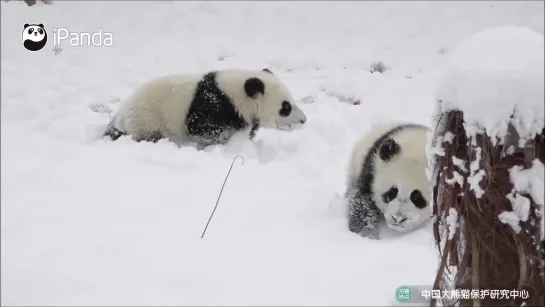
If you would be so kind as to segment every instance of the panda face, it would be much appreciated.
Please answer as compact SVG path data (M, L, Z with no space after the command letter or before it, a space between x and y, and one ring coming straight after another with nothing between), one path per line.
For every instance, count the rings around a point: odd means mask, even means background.
M47 33L43 25L44 24L25 24L22 34L22 38L24 47L28 50L32 51L36 51L40 50L44 47L47 42Z
M23 32L23 36L24 38L32 40L34 42L39 42L43 40L45 36L45 31L42 24L38 25L30 25L26 24Z
M290 91L277 76L267 69L259 71L249 70L239 70L223 71L217 74L216 78L218 89L227 96L234 105L237 113L244 118L244 121L249 124L256 124L260 127L287 130L301 125L305 123L307 119L304 113L295 103Z
M264 126L272 127L283 130L288 130L294 127L305 124L306 120L306 116L302 110L295 104L292 97L285 97L288 96L274 93L267 98L265 114L270 114L270 116L265 116L263 121ZM282 93L282 90L276 89L281 93Z
M412 186L407 186L407 184L413 185L412 183L399 180L388 189L376 197L380 199L376 203L383 213L386 223L389 228L399 231L408 231L425 221L429 216L425 214L428 208L428 201L425 195L428 190L426 186L421 190Z
M264 79L264 92L258 108L260 123L261 126L285 130L305 124L307 119L304 113L295 103L291 93L287 87L275 76L271 72L266 72L267 75Z
M416 160L406 156L403 150L412 150L410 145L402 149L395 141L391 140L384 141L376 158L375 170L374 199L377 206L383 214L388 227L395 230L403 232L408 231L418 226L431 217L431 206L429 206L430 194L429 182L424 171L426 166L422 161Z

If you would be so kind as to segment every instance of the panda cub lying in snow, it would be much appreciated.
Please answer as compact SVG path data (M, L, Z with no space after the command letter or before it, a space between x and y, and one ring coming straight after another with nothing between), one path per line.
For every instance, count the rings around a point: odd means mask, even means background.
M134 140L156 142L160 139L167 138L176 143L192 141L204 146L218 144L225 144L235 133L251 128L250 138L254 138L256 130L260 127L286 129L306 123L306 116L296 105L289 89L268 68L260 71L244 70L230 70L210 72L203 74L171 75L156 78L144 84L131 96L125 101L108 125L103 135L115 140L124 135L131 135Z
M425 149L429 129L421 125L406 123L388 123L376 126L358 142L353 150L348 170L347 190L345 196L348 203L348 222L349 230L366 238L378 239L378 226L380 219L384 218L388 227L395 230L403 232L413 229L431 217L431 212L429 204L430 194L430 186L425 171L427 164Z

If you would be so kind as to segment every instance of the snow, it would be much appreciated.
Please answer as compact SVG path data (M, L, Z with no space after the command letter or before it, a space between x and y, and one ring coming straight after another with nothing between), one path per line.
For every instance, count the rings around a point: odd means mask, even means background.
M531 196L538 208L540 216L542 220L545 216L544 208L545 198L544 188L545 190L545 169L543 163L536 159L532 162L532 167L524 170L522 166L513 166L509 171L510 179L514 186L514 190L507 196L513 205L513 210L521 221L526 221L528 218L530 206L529 199L518 193L524 193ZM544 231L545 227L541 226L541 238L544 238ZM543 224L543 220L540 222Z
M452 142L455 136L452 132L448 131L447 131L444 136L444 141L452 144Z
M1 140L2 144L1 243L1 305L398 305L393 293L401 285L430 285L434 280L437 263L430 224L404 235L382 228L380 241L365 240L347 231L345 213L336 196L344 190L346 164L354 143L373 125L384 120L409 121L426 124L433 113L434 91L450 50L478 31L508 24L528 26L543 34L543 2L223 2L106 2L61 1L29 7L21 1L1 2ZM156 144L136 143L123 138L113 143L97 137L119 105L139 84L160 75L230 68L262 69L268 67L287 83L309 118L305 128L292 132L260 130L254 142L243 139L202 151L189 147L179 148L164 140ZM53 28L66 28L74 32L112 32L112 47L53 46ZM24 23L44 23L51 40L41 52L27 52L20 41ZM203 240L199 240L234 156L244 156L244 165L235 162L216 212ZM381 61L389 69L383 73L369 73L370 65Z
M436 139L436 146L432 148L432 149L431 153L436 155L443 156L445 155L445 152L443 146L442 148L442 144L444 140L444 136L438 136Z
M520 224L520 219L516 212L512 211L504 211L498 215L499 218L502 223L507 224L516 232L514 233L519 233L521 230Z
M453 178L444 180L449 184L454 185L455 182L459 184L460 187L462 187L464 182L464 177L461 175L456 171L454 171L453 174Z
M513 212L515 212L520 220L524 222L526 222L528 219L530 212L530 201L528 198L521 195L512 191L511 193L507 195L507 197L510 201L512 205L513 209Z
M474 191L476 198L480 198L484 193L484 191L479 184L486 175L485 171L482 169L480 169L480 161L482 157L482 148L478 147L474 148L475 154L475 160L471 161L470 166L470 174L467 179L467 181L470 185L470 190Z
M481 31L475 34L453 52L450 59L449 67L442 83L437 90L437 96L442 102L442 113L451 110L463 110L467 134L472 137L485 131L489 135L494 146L498 140L503 144L510 123L515 127L523 143L542 131L544 124L544 103L545 97L544 82L544 39L543 34L526 27L515 25L509 25Z
M450 208L449 210L449 214L446 218L446 220L448 227L448 240L451 240L454 236L456 232L456 228L458 227L458 213L455 208Z
M516 191L530 194L531 196L537 204L543 206L545 202L544 189L544 175L545 169L543 163L536 159L532 162L532 167L524 170L522 166L513 166L509 171L511 181L513 184Z
M467 168L466 168L464 160L454 156L452 157L453 163L454 165L458 167L461 171L466 172L468 172Z

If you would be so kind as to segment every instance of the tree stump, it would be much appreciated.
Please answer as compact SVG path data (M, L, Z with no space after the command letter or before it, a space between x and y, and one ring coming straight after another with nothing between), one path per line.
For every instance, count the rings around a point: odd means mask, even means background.
M431 298L430 307L439 303L444 306L545 306L544 247L543 227L545 140L544 118L543 35L526 28L510 26L477 33L454 53L450 69L437 93L436 109L438 116L434 120L434 130L430 135L428 152L429 164L428 174L432 184L432 203L435 217L434 236L440 259L439 267L434 283L434 289L440 290L441 298Z

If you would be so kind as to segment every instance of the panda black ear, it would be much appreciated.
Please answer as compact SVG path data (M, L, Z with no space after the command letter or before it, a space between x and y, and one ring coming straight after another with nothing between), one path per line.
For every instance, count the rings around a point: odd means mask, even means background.
M394 158L395 156L401 152L401 148L399 144L397 143L392 139L389 138L382 142L380 146L379 151L379 158L384 161L387 162Z
M262 80L259 79L254 77L255 78L250 78L245 81L244 85L244 89L247 96L256 99L259 93L263 95L265 90L265 86Z
M266 72L272 74L273 74L272 71L267 68L265 68L261 71Z
M31 25L28 24L24 24L24 29L25 29Z
M44 25L42 24L37 25L42 28L44 28Z

